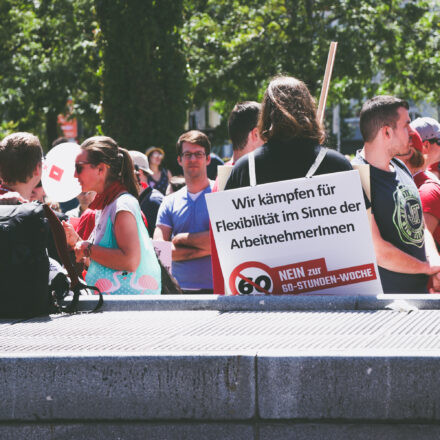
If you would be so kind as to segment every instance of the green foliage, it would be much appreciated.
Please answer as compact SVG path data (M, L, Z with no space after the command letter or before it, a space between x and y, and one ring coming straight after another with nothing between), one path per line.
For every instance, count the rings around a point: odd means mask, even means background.
M104 131L125 147L145 151L147 147L154 145L161 146L167 151L168 160L173 155L175 142L183 130L186 119L186 104L187 86L185 58L181 46L179 31L182 24L182 0L135 0L128 2L124 0L95 0L103 41L103 58L104 62L103 91Z
M436 70L439 59L439 13L431 10L425 1L412 1L390 0L383 2L367 0L209 0L197 2L186 0L185 23L182 34L187 49L190 80L193 87L192 104L196 106L208 100L219 100L225 118L236 101L248 99L260 99L270 77L282 73L295 76L305 81L314 95L319 98L330 42L339 41L328 104L336 103L347 105L350 99L362 100L378 93L389 93L416 100L423 98L438 101L440 97L440 78Z
M64 112L69 96L75 100L77 114L93 114L97 122L96 111L89 103L95 102L98 93L95 66L97 61L93 30L94 26L93 13L88 0L59 0L55 2L48 0L35 1L3 0L0 9L0 56L2 60L0 64L0 101L4 119L16 122L13 128L32 131L40 136L44 143L49 143L58 136L56 120L58 114Z
M353 111L353 99L359 102L378 93L389 93L413 100L440 101L440 77L437 72L440 59L440 12L434 1L370 0L38 0L1 0L0 5L0 136L12 131L27 130L39 135L45 144L57 137L56 115L64 112L68 97L74 99L74 115L82 121L85 136L102 133L115 137L121 144L141 151L152 144L166 148L168 162L173 163L175 141L183 129L188 110L212 100L224 118L222 124L214 133L216 143L226 138L226 119L236 101L250 99L260 101L271 76L281 73L297 76L306 82L315 96L319 98L330 40L339 42L327 108L338 102L344 111Z

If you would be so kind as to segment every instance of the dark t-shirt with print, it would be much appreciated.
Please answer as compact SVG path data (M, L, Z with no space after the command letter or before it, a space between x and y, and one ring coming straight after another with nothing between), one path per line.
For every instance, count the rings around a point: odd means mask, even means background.
M392 159L393 172L388 172L370 165L371 202L373 215L383 239L389 242L402 251L422 261L426 261L424 237L424 226L421 202L417 188L410 173L403 163L397 159ZM379 271L383 289L385 293L427 293L428 276L423 274L407 274L391 271L379 266ZM352 164L367 164L366 160L358 152Z

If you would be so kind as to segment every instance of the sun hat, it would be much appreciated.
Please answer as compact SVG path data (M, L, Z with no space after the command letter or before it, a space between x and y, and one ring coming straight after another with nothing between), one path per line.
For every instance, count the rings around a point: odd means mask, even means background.
M150 147L146 150L145 154L148 158L154 151L158 151L162 156L165 156L165 153L163 149L159 147L153 146L151 147Z

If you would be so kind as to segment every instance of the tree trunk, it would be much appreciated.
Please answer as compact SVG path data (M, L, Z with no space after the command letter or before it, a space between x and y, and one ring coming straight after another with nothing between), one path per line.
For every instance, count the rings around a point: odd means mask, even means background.
M53 141L59 137L58 133L57 114L53 112L50 112L46 114L46 132L48 151L51 147L51 145Z

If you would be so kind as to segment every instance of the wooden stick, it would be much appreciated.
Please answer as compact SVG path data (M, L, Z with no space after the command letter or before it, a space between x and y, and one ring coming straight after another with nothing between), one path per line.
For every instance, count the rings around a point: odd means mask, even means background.
M326 68L324 76L323 85L321 92L317 113L317 117L320 123L322 123L324 119L324 114L328 93L329 86L333 68L337 46L338 42L331 42L327 62Z

